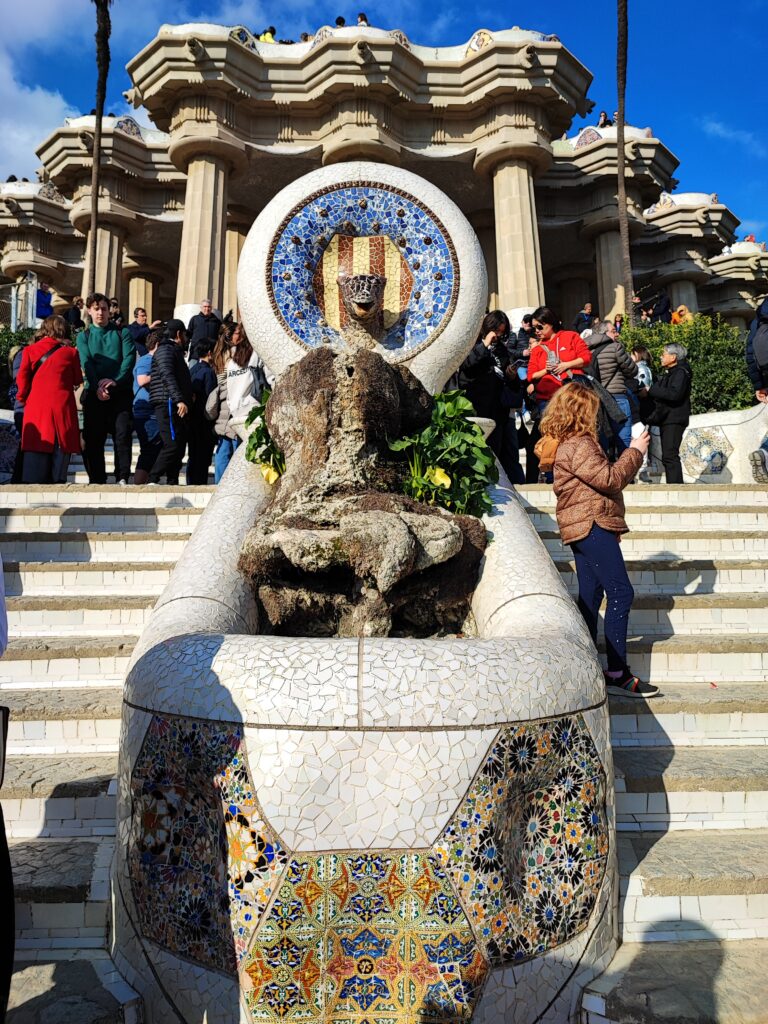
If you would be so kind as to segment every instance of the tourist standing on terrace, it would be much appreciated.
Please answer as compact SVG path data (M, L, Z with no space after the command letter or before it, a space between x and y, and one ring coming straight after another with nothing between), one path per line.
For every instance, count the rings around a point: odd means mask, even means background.
M149 474L162 448L162 442L154 408L151 403L149 388L151 378L153 354L162 336L162 329L154 329L146 337L146 352L137 359L134 369L133 425L139 442L140 450L134 475L134 484L143 485L148 482Z
M690 419L691 405L690 401L692 377L692 372L687 360L687 350L682 344L672 343L664 346L661 358L663 370L658 382L640 392L642 397L649 397L655 404L648 422L660 427L662 459L667 484L680 484L684 483L679 451L683 436Z
M79 356L70 339L70 327L64 317L55 315L44 319L41 329L44 337L24 347L17 380L19 401L24 407L21 447L23 453L22 482L27 484L66 483L70 456L80 452L80 435L74 390L83 382Z
M622 423L614 424L613 428L618 444L618 450L622 451L630 445L632 424L632 410L629 389L631 383L637 379L638 367L619 341L616 327L610 320L606 320L595 329L585 342L591 354L590 372L613 397L621 411L626 417Z
M573 330L579 334L586 329L591 329L596 315L593 311L593 306L591 302L586 302L582 308L577 314L573 324Z
M605 595L606 686L609 691L631 697L649 698L659 693L657 688L639 680L628 667L626 647L628 620L634 594L622 556L619 536L627 531L622 490L637 474L649 444L647 430L631 444L612 465L598 443L597 424L600 402L596 393L576 382L560 389L553 397L541 422L541 434L558 442L554 460L554 491L557 498L556 515L562 543L570 545L574 554L579 590L578 605L596 645L599 609Z
M207 418L205 410L208 397L217 385L217 377L212 365L214 345L210 342L200 343L193 353L197 360L190 370L193 392L193 402L189 419L188 459L186 473L186 481L188 485L207 485L210 466L216 444L216 437L211 421Z
M183 322L176 318L167 322L152 359L149 393L162 441L162 448L149 473L148 484L158 484L160 477L165 476L168 484L174 485L178 483L188 435L188 414L193 401L193 394L190 372L185 359L187 344L187 333Z
M131 413L133 392L133 369L136 355L134 343L128 330L118 328L110 322L107 297L99 292L87 297L86 305L92 324L79 334L76 339L85 385L82 398L83 419L84 457L90 484L106 484L104 448L107 436L112 435L115 459L115 479L121 485L127 485L131 467L132 445Z

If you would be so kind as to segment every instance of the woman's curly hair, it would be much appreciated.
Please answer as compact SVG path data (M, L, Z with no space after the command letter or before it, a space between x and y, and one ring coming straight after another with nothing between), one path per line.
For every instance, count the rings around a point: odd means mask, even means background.
M539 428L542 435L552 437L561 442L571 437L586 435L597 437L597 421L600 404L597 393L578 383L570 383L559 389L549 402L540 422Z

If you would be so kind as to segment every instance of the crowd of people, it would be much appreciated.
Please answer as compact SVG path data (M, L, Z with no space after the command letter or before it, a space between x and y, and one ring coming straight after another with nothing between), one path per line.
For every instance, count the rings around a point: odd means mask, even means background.
M488 441L511 480L517 483L551 480L551 470L539 465L540 422L554 396L567 385L576 383L593 391L599 399L599 438L606 455L615 462L628 447L639 424L659 426L666 483L683 483L679 449L690 415L691 372L684 345L673 342L665 347L657 380L654 374L648 349L637 345L628 353L620 341L621 318L602 320L594 316L591 304L586 303L569 330L552 309L544 305L523 316L519 331L513 337L507 315L498 309L487 314L472 350L459 369L456 384L466 391L479 416L493 420L495 425ZM525 471L521 465L520 450L526 450Z
M90 484L107 483L105 452L108 437L113 441L115 482L126 487L131 478L134 435L138 441L139 454L133 475L134 484L177 483L187 453L186 484L207 485L212 461L215 481L219 481L240 441L235 427L259 400L267 383L265 368L254 352L241 323L221 321L206 298L188 325L177 319L149 324L146 309L135 308L133 321L127 326L116 302L97 292L86 299L76 298L66 316L52 314L44 318L34 340L13 356L14 418L22 442L13 481L34 484L66 482L71 456L82 452ZM82 310L88 314L88 326L82 321Z
M277 28L273 25L271 25L256 35L259 42L272 44L277 43L285 45L293 45L296 41L292 39L277 39ZM347 26L346 18L343 16L338 16L335 20L335 28L341 28L349 27L366 28L370 26L365 12L359 12L354 26ZM306 32L302 32L300 36L299 42L303 43L312 41L314 38L314 34Z

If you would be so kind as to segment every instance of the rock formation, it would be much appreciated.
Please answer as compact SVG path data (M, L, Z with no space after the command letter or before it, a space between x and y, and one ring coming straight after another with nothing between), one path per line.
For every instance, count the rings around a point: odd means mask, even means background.
M246 539L239 564L252 581L265 621L262 627L284 635L358 636L425 635L462 628L486 541L485 529L479 520L415 502L399 492L404 468L389 452L387 441L424 428L430 421L432 398L408 369L392 365L363 345L339 350L327 346L313 351L286 371L273 391L266 410L268 429L286 459L286 470L276 487L274 498Z

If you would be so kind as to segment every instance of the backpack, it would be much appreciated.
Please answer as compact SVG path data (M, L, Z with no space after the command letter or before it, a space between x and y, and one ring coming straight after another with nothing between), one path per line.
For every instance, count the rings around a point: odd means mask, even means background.
M600 384L602 384L597 356L601 352L610 345L613 344L613 339L607 339L590 350L592 360L582 368L582 373L594 379Z
M768 373L768 320L762 319L759 323L752 341L752 348L755 361L760 371L764 374Z

